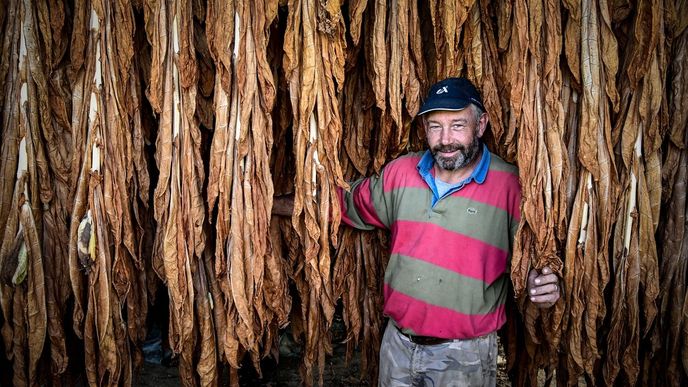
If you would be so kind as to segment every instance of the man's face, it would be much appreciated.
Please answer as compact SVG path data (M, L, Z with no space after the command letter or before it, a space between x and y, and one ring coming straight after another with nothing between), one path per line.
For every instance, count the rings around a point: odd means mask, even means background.
M430 150L438 166L442 169L449 171L459 170L469 165L479 153L480 147L479 139L484 130L483 118L477 119L474 108L468 107L459 111L435 111L427 114L425 124L427 140Z

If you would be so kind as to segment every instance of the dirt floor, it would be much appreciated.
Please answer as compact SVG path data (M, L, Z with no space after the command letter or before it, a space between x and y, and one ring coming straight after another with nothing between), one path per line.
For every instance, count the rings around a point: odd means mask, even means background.
M240 371L240 386L285 386L292 387L301 386L301 379L298 370L300 358L291 346L289 339L283 341L280 350L281 354L279 364L270 359L263 361L263 378L259 379L250 365ZM346 345L342 344L334 344L333 355L328 358L324 378L324 386L368 386L372 384L360 380L359 358L355 355L348 365L345 360ZM164 387L181 386L177 366L168 367L149 363L145 363L138 377L136 386ZM498 365L497 386L511 386L505 372L506 361L502 355L498 359ZM226 385L226 374L222 379L220 385ZM501 345L499 352L503 353Z
M240 371L240 386L301 386L301 378L298 371L300 361L300 357L293 354L281 354L279 364L271 359L266 359L262 364L263 378L260 380L250 364ZM324 381L324 386L366 386L370 384L359 381L359 364L358 359L356 355L348 365L345 361L345 345L335 345L333 354L329 359L325 370ZM167 367L160 365L145 363L140 374L136 385L154 387L181 386L178 375L178 367ZM227 376L223 375L220 385L227 385Z

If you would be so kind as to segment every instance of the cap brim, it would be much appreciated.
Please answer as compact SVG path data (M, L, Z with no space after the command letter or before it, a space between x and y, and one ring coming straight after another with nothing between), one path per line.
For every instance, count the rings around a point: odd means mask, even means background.
M467 100L454 98L448 99L439 99L435 98L428 101L421 107L417 115L422 115L434 111L459 111L464 109L472 102Z

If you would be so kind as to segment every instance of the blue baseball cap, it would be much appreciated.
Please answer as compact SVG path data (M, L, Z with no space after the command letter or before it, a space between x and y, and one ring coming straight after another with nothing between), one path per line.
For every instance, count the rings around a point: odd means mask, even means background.
M448 78L434 84L430 89L424 103L416 115L422 115L432 111L458 111L464 109L471 103L475 104L483 111L485 111L480 94L472 82L465 78Z

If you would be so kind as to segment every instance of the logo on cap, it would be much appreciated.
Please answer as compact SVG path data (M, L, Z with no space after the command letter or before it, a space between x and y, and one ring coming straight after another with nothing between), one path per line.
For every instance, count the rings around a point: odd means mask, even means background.
M481 98L479 93L471 81L465 78L447 78L431 86L426 99L417 114L420 115L433 111L443 110L452 111L457 111L463 109L471 103L475 104L481 111L485 111Z

